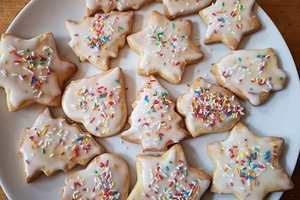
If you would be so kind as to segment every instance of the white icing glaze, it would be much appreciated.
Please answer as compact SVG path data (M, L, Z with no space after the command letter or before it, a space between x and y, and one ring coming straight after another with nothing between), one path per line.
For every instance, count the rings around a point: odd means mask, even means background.
M90 134L81 132L81 130L76 126L68 124L65 119L61 118L53 119L50 114L50 113L47 107L37 118L32 128L26 128L22 136L19 152L23 155L25 174L25 178L29 183L41 170L48 176L58 170L62 170L67 171L74 167L77 163L84 164L97 155L104 152L103 148L97 144Z
M267 192L289 189L292 184L289 178L279 164L279 158L281 149L283 144L283 138L267 137L257 137L243 125L240 122L231 132L228 138L223 142L213 143L209 145L209 152L215 163L216 163L213 181L213 188L219 193L233 193L241 198L239 199L256 200L263 199Z
M199 48L194 45L191 40L192 23L188 20L182 20L170 21L155 11L153 11L149 18L147 27L143 30L127 37L130 46L139 52L142 57L138 66L138 70L149 75L154 75L157 73L170 82L175 83L179 83L183 75L184 69L187 63L195 62L203 56Z
M137 9L138 9L152 0L86 0L86 5L88 9L93 10L100 10L100 9L107 13L113 10L117 10L122 11L132 9L136 10Z
M1 49L0 66L0 85L8 90L8 102L15 108L19 108L23 102L30 100L34 100L37 102L47 105L51 104L56 97L61 95L60 85L64 81L59 79L60 74L68 73L71 68L76 68L73 64L61 60L58 55L56 49L54 37L51 33L44 33L32 39L26 40L7 34L3 34L0 44Z
M67 87L63 96L62 107L68 117L75 121L81 122L89 132L96 136L103 137L110 136L118 133L126 122L127 113L126 104L125 89L122 71L119 67L117 67L105 73L101 73L94 76L81 79L73 82Z
M67 200L74 199L72 200L90 199L113 200L126 200L127 198L129 186L129 173L128 168L124 160L120 157L116 155L108 153L106 153L97 157L90 163L86 169L76 172L70 176L65 180L65 184L63 190L62 199Z
M162 0L162 2L167 9L170 16L174 17L178 15L179 15L180 17L181 13L191 14L199 11L203 8L209 5L212 1L213 0Z
M266 49L264 50L244 50L236 51L230 54L224 58L218 63L214 66L217 70L218 76L222 81L224 86L229 89L233 91L238 91L242 93L253 105L258 105L262 103L260 96L264 93L275 91L282 89L285 82L286 76L283 70L278 67L277 57L275 53L272 49Z
M138 162L140 162L142 166L142 180L143 188L142 199L151 199L155 200L162 199L170 200L175 199L185 199L198 200L203 194L209 186L210 180L199 175L199 169L191 169L187 164L183 151L183 150L179 144L177 147L172 147L167 153L166 157L161 158L148 156L146 157L138 157Z
M215 85L211 84L200 78L195 80L188 93L183 95L178 99L177 104L177 108L181 114L185 116L186 124L189 130L192 134L194 136L201 134L214 132L225 131L232 128L235 123L237 123L244 114L244 108L239 102L235 96L229 91Z
M138 140L142 144L143 150L166 150L167 145L171 144L176 143L183 139L187 134L184 130L179 127L179 124L182 119L174 110L174 100L170 98L168 93L160 84L155 78L151 76L148 81L143 88L139 90L138 95L138 100L133 104L134 109L132 113L129 121L131 125L130 129L122 133L122 138L126 140Z
M209 39L216 34L220 34L224 37L232 38L238 41L240 41L244 33L246 33L254 29L249 21L252 15L252 8L256 0L217 0L214 4L207 8L202 11L205 16L207 20L208 27L206 32L205 39Z
M131 23L133 19L133 12L112 12L108 14L98 14L94 17L88 17L84 18L82 22L76 22L68 20L66 23L71 39L69 43L70 46L81 59L82 60L88 60L88 61L104 70L108 70L108 66L109 58L113 57L113 58L117 57L118 53L118 49L125 44L126 39L126 35L130 33L132 28Z

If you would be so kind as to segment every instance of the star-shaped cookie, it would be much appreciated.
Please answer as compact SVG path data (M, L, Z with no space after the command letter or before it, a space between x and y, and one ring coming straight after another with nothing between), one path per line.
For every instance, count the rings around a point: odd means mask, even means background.
M211 180L210 176L200 169L190 167L187 163L183 149L178 143L160 157L158 156L137 155L137 182L128 199L129 200L152 199L164 199L168 200L177 199L199 200L210 184Z
M137 143L142 145L144 151L166 151L168 145L178 142L188 136L185 130L179 127L179 124L182 119L174 110L175 105L174 101L167 92L153 76L151 76L142 88L138 91L137 96L137 100L133 104L133 111L129 119L129 122L131 126L128 130L124 131L121 135L122 139L126 140L130 142Z
M225 141L213 143L208 145L208 151L215 166L213 181L211 189L212 192L230 194L234 194L239 200L262 200L268 193L273 192L287 190L293 188L293 184L284 170L280 165L279 159L283 151L284 139L277 137L258 137L244 126L242 123L238 123L230 133L229 137Z
M177 84L181 81L184 71L186 65L197 62L203 57L201 50L195 45L193 43L191 39L192 33L192 22L189 20L182 20L170 21L154 10L148 20L148 25L141 31L127 37L128 45L134 50L140 54L141 58L137 67L139 75L148 76L158 74L169 82Z
M8 34L2 34L0 45L0 86L4 88L6 92L9 111L17 111L34 103L50 106L59 106L61 98L63 84L76 73L77 68L74 64L63 59L59 56L56 49L55 40L52 33L45 33L28 40L24 39Z
M254 32L258 30L261 26L261 25L256 16L252 10L255 0L218 0L209 7L204 9L200 11L200 15L207 25L207 30L204 42L207 44L211 43L220 42L220 41L224 43L233 50L237 49L239 43L243 36Z
M191 86L189 92L178 97L177 104L177 109L181 115L185 116L185 121L187 128L194 138L195 137L204 134L210 133L221 132L229 130L237 123L244 114L244 108L239 102L235 95L229 91L221 87L211 84L207 82L202 78L197 78Z
M119 133L126 123L127 115L125 88L123 74L121 68L117 67L109 71L74 81L67 87L63 95L62 102L62 107L67 116L74 121L82 123L87 130L92 134L99 137L107 137Z
M31 182L43 172L46 176L50 176L59 170L66 172L70 170L78 164L85 165L95 156L104 152L104 148L97 144L97 143L88 132L82 132L80 128L75 124L70 125L64 118L53 119L47 107L38 117L31 128L25 128L21 139L19 152L22 156L24 162L25 176L26 182Z
M88 15L92 15L101 10L106 13L108 13L114 10L122 11L131 10L137 10L143 6L153 1L154 0L85 0L86 5L87 9L87 13Z
M198 12L202 9L208 6L214 0L158 0L161 1L163 4L163 8L168 18L174 19L174 18L188 15L197 13Z
M260 105L268 99L270 92L274 92L280 90L284 87L285 83L286 75L284 71L278 67L278 60L276 54L273 49L270 48L262 50L245 50L235 51L226 56L219 62L213 65L211 71L219 84L227 88L233 92L242 99L247 100L254 105Z
M126 163L123 158L116 154L110 153L106 153L97 157L89 164L87 168L74 173L69 176L65 181L62 194L62 200L81 199L90 200L94 199L107 200L126 200L128 195L129 185L129 172L128 167Z
M87 61L93 64L99 68L105 71L109 69L109 62L111 58L116 58L119 53L119 49L125 46L126 40L126 36L131 33L133 25L134 20L134 16L133 12L120 12L114 11L107 14L97 14L93 17L85 17L82 21L78 22L70 20L66 20L66 24L71 40L69 45L80 59L82 61Z

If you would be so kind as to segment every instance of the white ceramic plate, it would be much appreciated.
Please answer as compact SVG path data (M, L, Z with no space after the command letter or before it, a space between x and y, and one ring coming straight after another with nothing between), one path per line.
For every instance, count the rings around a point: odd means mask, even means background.
M281 160L282 164L291 176L298 157L300 142L300 125L299 120L300 106L299 102L300 96L300 88L298 75L290 51L276 27L262 9L256 5L254 9L263 25L262 30L243 39L239 49L255 49L272 47L277 51L283 68L289 76L287 87L283 90L275 94L262 106L254 107L244 101L248 114L243 121L248 127L259 135L270 136L280 136L286 139L285 151ZM32 125L42 107L38 106L31 106L16 113L7 112L5 93L1 89L0 94L0 169L1 185L10 199L15 200L59 199L64 180L68 174L62 172L50 177L41 176L31 184L26 184L23 175L23 164L21 158L16 155L21 134L23 128ZM78 65L79 71L74 78L75 79L101 72L87 63L79 63L78 59L68 46L69 38L65 26L65 19L80 20L85 14L85 8L82 0L32 0L23 10L13 22L7 32L25 38L30 38L41 33L50 31L54 33L60 53ZM203 76L210 81L215 81L209 73L211 63L216 62L228 53L229 49L223 44L203 45L202 42L206 27L198 15L186 17L193 21L193 38L195 43L201 43L201 47L205 54L205 58L200 63L187 67L181 85L170 84L160 79L161 84L166 87L174 97L188 90L187 84L192 82L196 77ZM202 168L207 172L211 174L213 170L213 166L206 152L206 144L226 138L227 133L213 134L186 140L182 143L191 165ZM120 52L120 56L111 63L112 67L121 66L125 74L126 86L129 88L127 92L127 102L129 108L134 100L136 91L147 79L137 75L136 70L138 55L126 46ZM135 163L135 155L141 151L140 146L125 142L121 145L119 135L106 139L98 140L108 151L121 154L127 161L130 167L131 175L131 189L134 185L136 180ZM134 32L141 30L146 24L147 17L152 10L157 10L163 14L162 6L157 3L153 3L136 12L136 19L134 27ZM208 191L202 199L235 199L230 195L214 195ZM63 114L61 108L51 109L55 116ZM279 199L282 193L275 193L269 196L270 199ZM76 167L71 173L83 167Z

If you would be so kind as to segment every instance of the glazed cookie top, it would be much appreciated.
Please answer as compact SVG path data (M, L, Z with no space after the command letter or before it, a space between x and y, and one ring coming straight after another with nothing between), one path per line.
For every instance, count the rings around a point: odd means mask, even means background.
M245 99L249 100L251 104L255 105L259 105L263 102L261 97L264 93L268 93L272 91L276 91L282 89L285 83L286 75L283 70L279 69L277 57L273 49L269 48L264 50L242 50L233 52L224 58L218 63L213 66L212 72L217 78L219 82L226 87L237 94Z
M181 121L181 117L175 112L174 107L175 106L174 101L167 92L153 76L151 76L145 85L139 91L137 95L137 99L133 106L134 109L132 113L129 121L132 127L126 131L122 133L122 138L130 141L134 140L138 140L142 145L144 150L154 150L162 151L166 150L168 145L178 142L188 135L184 130L179 127L179 122Z
M215 192L222 193L233 193L241 199L254 200L263 199L266 194L270 192L290 189L293 185L291 181L280 165L279 160L282 152L284 140L282 138L272 137L257 137L242 124L238 123L233 129L226 141L213 143L208 145L209 154L216 165L215 168L212 188Z
M244 114L244 108L239 102L237 98L229 91L218 86L206 82L203 78L199 78L194 81L188 93L183 95L178 98L177 104L177 108L180 113L186 117L186 124L189 130L194 137L200 134L216 132L221 131L225 131L231 129L239 120Z
M119 48L125 44L126 39L126 35L130 33L132 29L133 18L134 18L133 12L117 12L115 11L108 14L96 14L95 17L85 17L81 22L77 22L69 20L66 21L67 28L69 32L71 39L69 43L70 46L80 58L82 60L87 60L103 70L109 70L108 62L111 57L115 58L118 54Z
M107 13L113 10L117 10L122 11L132 9L136 10L137 9L138 9L149 2L153 1L151 0L84 0L86 1L86 5L88 9L93 11L102 10L106 13Z
M203 8L209 5L212 1L213 0L162 0L163 5L164 5L168 15L173 18L184 15L189 14L191 14L199 11Z
M149 17L147 27L143 30L127 37L130 47L137 51L141 54L141 59L138 68L139 73L148 75L157 73L171 83L178 83L181 81L185 66L189 63L192 63L201 59L203 55L199 48L191 42L191 38L192 24L190 20L182 20L170 21L154 10Z
M6 89L8 95L7 99L12 108L17 110L23 102L34 100L37 102L45 104L49 104L57 97L61 94L61 86L64 80L62 77L68 78L64 75L70 71L76 71L76 66L70 62L62 61L57 53L56 48L55 41L52 33L45 33L28 40L23 39L7 34L2 34L0 45L1 56L0 59L0 85Z
M129 171L126 162L119 156L115 154L110 153L106 153L97 157L89 164L87 168L79 171L71 175L65 180L65 184L63 189L62 200L68 200L72 199L76 200L83 199L90 199L113 200L126 200L127 198L129 186Z
M24 129L20 145L19 151L23 157L25 169L25 178L27 182L31 181L39 171L43 171L47 176L58 170L62 170L67 171L79 163L80 164L85 164L96 155L104 152L103 148L97 144L90 134L82 132L77 126L68 124L66 120L62 118L53 119L50 114L50 113L47 107L38 117L34 123L33 127Z
M182 147L179 145L175 145L167 152L161 157L147 156L138 156L138 162L141 162L142 171L140 176L142 177L142 184L143 190L142 197L146 199L156 199L156 198L172 200L173 199L187 199L196 200L200 198L209 186L210 182L210 177L202 171L198 169L189 167L186 161Z
M209 7L201 11L200 14L205 17L205 20L208 26L206 34L204 39L210 39L217 35L221 35L221 37L227 38L227 42L224 39L225 43L229 43L232 39L240 41L243 35L252 31L258 28L254 24L260 25L256 18L253 14L252 10L255 0L218 0ZM236 47L232 47L232 49L236 49Z
M125 91L122 69L118 67L107 72L98 74L93 76L81 79L73 82L67 87L62 99L62 107L67 116L73 120L82 123L89 132L98 137L107 137L118 133L122 129L126 122L127 114Z

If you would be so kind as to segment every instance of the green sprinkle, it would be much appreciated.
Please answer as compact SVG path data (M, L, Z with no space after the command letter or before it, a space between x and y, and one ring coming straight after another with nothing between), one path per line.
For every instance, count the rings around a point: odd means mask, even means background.
M220 4L224 7L225 6L225 2L223 2Z
M187 177L188 175L188 170L184 170L184 176Z
M45 153L45 149L41 149L41 154L44 155Z
M251 92L252 90L253 92L253 88L249 88Z
M29 52L29 49L28 48L24 51Z
M175 25L172 21L171 23L171 28L174 29L175 29Z
M123 30L125 29L121 26L116 27L119 29L117 30Z
M284 80L284 78L283 77L279 77L280 80Z
M169 162L170 164L174 164L173 163L170 159Z

